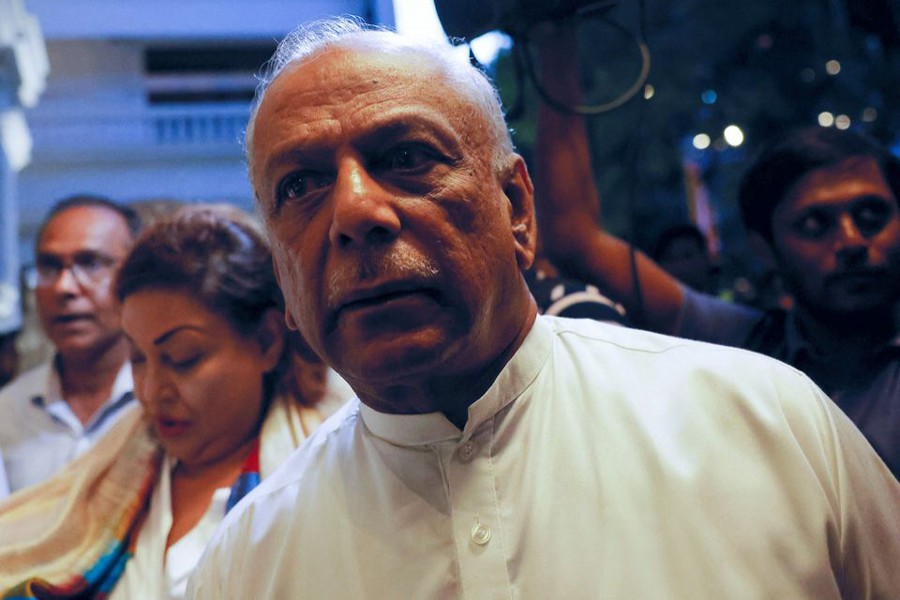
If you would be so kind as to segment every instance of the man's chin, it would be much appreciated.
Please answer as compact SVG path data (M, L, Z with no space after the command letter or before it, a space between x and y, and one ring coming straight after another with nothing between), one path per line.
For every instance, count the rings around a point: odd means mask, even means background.
M57 340L51 340L57 353L64 358L69 357L74 358L91 356L97 353L106 346L94 336L85 336L70 336Z
M334 369L347 380L358 380L370 385L392 385L425 377L432 373L442 353L438 348L416 346L399 349L380 349L372 348L352 353L352 356L344 356L335 361Z
M874 296L861 296L831 298L825 306L820 305L808 311L817 316L819 320L839 330L849 330L874 327L889 329L892 323L892 314L895 309L896 302L882 295Z

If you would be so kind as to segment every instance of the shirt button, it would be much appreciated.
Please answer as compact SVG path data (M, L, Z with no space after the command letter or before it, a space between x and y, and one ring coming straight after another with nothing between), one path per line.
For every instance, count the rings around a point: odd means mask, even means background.
M469 462L474 458L478 451L478 447L476 443L471 441L468 441L459 448L458 452L458 456L461 462L465 463Z
M486 545L491 540L491 531L489 527L477 521L471 530L471 537L474 543L480 546Z

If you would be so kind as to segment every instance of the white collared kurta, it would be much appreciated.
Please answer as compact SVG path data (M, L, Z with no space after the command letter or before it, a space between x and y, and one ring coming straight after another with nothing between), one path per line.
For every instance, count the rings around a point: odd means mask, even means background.
M386 415L353 401L326 422L300 450L228 515L191 580L188 598L785 598L900 598L900 486L849 420L801 373L762 355L586 321L539 317L524 343L485 395L472 405L463 432L439 414Z

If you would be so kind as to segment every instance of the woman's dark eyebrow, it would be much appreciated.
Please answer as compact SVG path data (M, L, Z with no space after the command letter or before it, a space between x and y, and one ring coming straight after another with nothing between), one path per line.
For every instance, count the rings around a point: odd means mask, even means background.
M155 339L152 343L156 346L162 345L178 333L187 330L191 330L201 332L204 330L198 326L190 325L180 325L164 333Z

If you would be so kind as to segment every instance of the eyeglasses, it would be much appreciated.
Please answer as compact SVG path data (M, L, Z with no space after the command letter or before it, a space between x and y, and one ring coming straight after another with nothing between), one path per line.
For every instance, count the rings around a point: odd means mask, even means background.
M42 287L48 287L54 285L60 278L64 270L68 269L75 281L82 287L89 287L103 282L111 276L119 260L110 256L98 252L88 251L75 254L71 261L64 261L61 257L50 255L39 255L36 266L37 276L37 286Z

